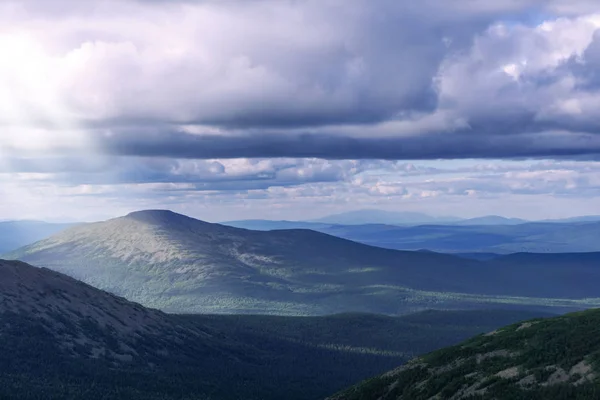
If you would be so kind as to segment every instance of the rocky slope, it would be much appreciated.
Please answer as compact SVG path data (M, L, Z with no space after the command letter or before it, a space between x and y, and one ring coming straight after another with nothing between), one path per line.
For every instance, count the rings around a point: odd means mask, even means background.
M549 319L522 322L481 335L459 345L434 352L414 360L406 365L376 378L371 379L330 398L330 400L364 400L477 399L481 400L494 399L600 399L600 310L590 310Z
M144 362L151 358L161 357L168 353L172 344L187 341L197 341L200 345L193 350L214 350L218 348L208 334L200 329L173 323L172 318L162 312L146 308L90 286L72 278L48 269L34 267L22 262L0 260L0 332L10 336L18 327L44 331L46 339L51 339L52 347L56 346L64 355L107 360L115 363ZM224 352L214 351L213 356L222 356Z

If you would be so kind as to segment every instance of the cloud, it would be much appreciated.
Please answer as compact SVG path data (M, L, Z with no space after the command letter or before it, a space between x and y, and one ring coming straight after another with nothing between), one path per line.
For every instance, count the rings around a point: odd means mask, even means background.
M201 123L228 126L285 126L334 124L342 122L365 123L384 120L401 110L428 110L436 105L431 79L444 56L442 36L431 28L444 26L444 21L422 20L418 23L411 17L423 10L398 6L395 2L382 1L376 9L363 0L351 3L306 1L196 2L146 4L124 1L95 4L93 17L77 11L81 6L63 16L55 10L69 1L37 10L40 3L26 7L13 6L13 16L5 20L10 29L0 50L5 55L2 70L16 92L26 96L18 99L29 121L48 123L47 108L50 101L61 102L60 116L91 124L156 123ZM4 103L4 119L16 119L14 110ZM34 87L46 96L32 98ZM23 63L31 66L23 71Z
M566 2L506 1L475 5L466 1L453 2L451 14L448 3L433 0L407 4L390 1L341 3L337 1L279 2L260 1L119 2L95 3L93 16L85 17L91 6L81 5L67 11L69 0L50 4L31 1L3 4L5 29L0 35L0 122L5 128L0 144L5 153L41 151L79 152L83 149L107 155L190 158L290 157L415 159L573 156L600 153L599 131L600 80L597 73L600 56L600 15L586 14L587 7L568 8ZM548 20L532 25L526 22L538 14ZM550 16L550 12L563 12L565 17Z
M590 198L597 196L596 162L600 153L600 15L595 1L538 0L456 1L422 0L418 2L315 0L187 0L57 1L23 0L0 3L0 173L7 210L20 208L19 197L43 211L47 207L34 198L52 199L58 209L61 199L84 201L94 210L123 210L163 203L185 208L188 201L198 207L257 202L275 210L301 207L295 198L326 207L413 205L421 201L441 207L445 201L544 196ZM468 167L435 166L426 160L463 159ZM496 159L521 160L518 167ZM533 166L531 159L553 159ZM472 159L491 159L474 165Z
M0 194L3 200L3 215L37 218L51 210L53 215L62 212L71 219L102 219L145 208L168 208L213 221L241 218L261 217L290 219L316 217L330 212L360 208L401 209L467 216L495 213L532 218L551 217L585 212L598 213L596 197L600 196L600 162L548 161L535 162L494 160L485 162L470 160L446 163L414 162L410 163L376 160L268 159L161 160L150 158L134 162L129 158L116 158L109 160L114 170L91 169L81 173L67 171L0 173Z
M265 133L230 135L199 135L182 132L152 132L114 135L97 139L97 147L104 153L129 156L199 158L258 157L314 157L334 159L386 159L393 160L481 158L575 156L583 154L595 154L600 152L600 136L585 132L553 131L514 134L495 132L489 133L464 131L460 133L449 132L421 135L360 137L323 133L292 134L288 133Z
M166 190L196 190L200 191L219 190L231 190L235 191L283 186L291 186L317 182L336 182L348 180L353 176L378 168L399 170L404 168L408 174L418 172L416 167L400 166L395 163L373 160L346 160L332 161L321 159L293 159L289 158L263 159L220 159L202 160L114 157L109 157L91 164L82 159L72 158L27 159L5 160L4 167L0 166L0 172L32 182L52 182L67 186L88 185L163 184ZM153 186L159 190L162 186Z

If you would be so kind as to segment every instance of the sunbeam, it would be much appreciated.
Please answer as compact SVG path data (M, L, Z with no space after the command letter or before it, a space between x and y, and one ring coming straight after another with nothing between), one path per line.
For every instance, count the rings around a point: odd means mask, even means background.
M11 203L26 215L34 205L29 199L40 197L45 199L43 187L50 184L49 179L41 180L39 174L46 173L45 168L50 164L61 163L65 155L83 154L84 150L89 158L91 143L86 137L60 91L61 79L60 58L51 56L45 51L42 41L33 36L20 32L0 32L0 111L0 179L4 180L2 194L4 204ZM23 164L27 164L27 170L23 170ZM12 198L21 200L12 202Z

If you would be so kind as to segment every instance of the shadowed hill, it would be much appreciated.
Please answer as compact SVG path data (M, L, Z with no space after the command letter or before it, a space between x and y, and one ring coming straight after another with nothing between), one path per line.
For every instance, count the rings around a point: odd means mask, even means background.
M37 268L22 262L0 260L0 311L5 330L14 331L17 326L25 327L40 324L61 352L67 355L102 359L115 364L135 361L145 362L153 358L160 358L174 343L186 340L197 342L194 351L201 351L207 356L226 358L223 353L212 346L210 336L201 330L185 328L173 323L171 317L160 311L149 309L93 287L62 274L43 268ZM142 337L151 347L137 340ZM26 335L28 331L24 330L21 334Z

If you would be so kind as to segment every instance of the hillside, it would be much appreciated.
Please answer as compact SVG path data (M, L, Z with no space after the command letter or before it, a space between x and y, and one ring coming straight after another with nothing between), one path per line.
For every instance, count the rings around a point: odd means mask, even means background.
M376 378L371 379L330 398L330 400L377 400L476 399L480 400L495 399L540 399L600 399L600 310L590 310L543 320L533 320L516 324L478 336L459 345L434 352L414 360L404 366Z
M254 231L207 223L167 211L142 211L109 221L75 227L9 254L6 258L17 259L65 273L92 285L151 307L174 312L254 313L288 315L319 315L346 312L371 312L397 315L429 308L498 308L514 307L540 310L549 306L561 311L580 309L600 304L596 282L600 275L595 262L588 260L568 264L548 262L545 271L516 262L484 262L430 252L397 251L368 246L310 230Z
M211 364L236 363L245 351L241 345L224 341L196 326L183 326L164 313L149 309L89 286L74 279L47 269L41 269L19 262L0 260L0 351L3 355L0 361L0 398L38 399L99 398L165 398L154 395L157 390L173 390L178 382L156 373L151 382L146 374L160 366L160 370L176 366L181 371L193 366L199 374L208 371Z
M420 353L456 343L472 335L494 329L500 325L543 314L508 311L427 312L399 318L359 314L351 314L309 318L302 317L188 315L171 315L149 309L102 291L50 270L36 268L23 263L0 261L0 398L39 399L195 399L304 400L319 399L354 382L383 372Z

